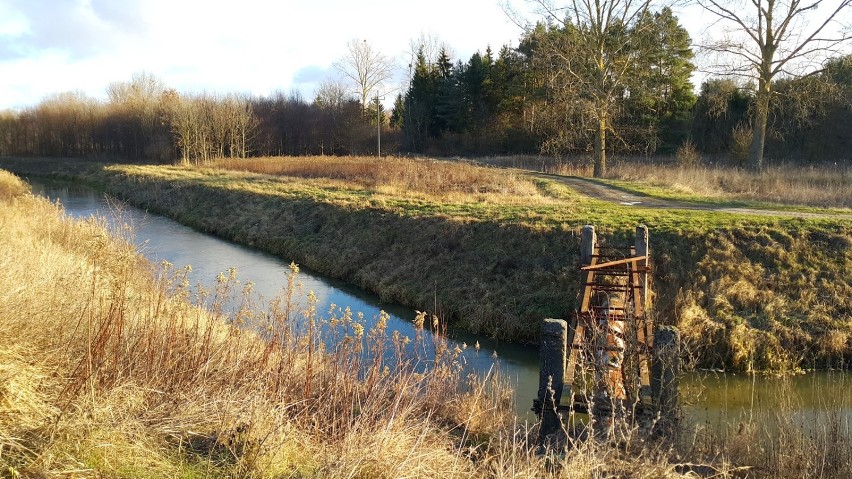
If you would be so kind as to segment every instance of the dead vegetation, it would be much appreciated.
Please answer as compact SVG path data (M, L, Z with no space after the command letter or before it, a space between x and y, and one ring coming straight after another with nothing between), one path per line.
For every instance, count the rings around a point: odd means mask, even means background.
M382 316L369 331L356 313L338 308L323 314L316 311L311 294L306 308L294 309L298 268L294 265L283 292L264 309L254 309L250 300L232 314L224 314L227 298L251 288L240 284L234 270L221 274L215 290L190 288L185 270L149 265L129 243L111 238L98 218L72 222L55 204L30 196L18 178L0 171L0 187L6 199L0 209L0 286L0 463L4 477L70 476L79 477L542 477L563 475L534 453L533 434L513 424L510 394L496 372L482 378L464 371L458 350L451 350L435 335L436 356L427 360L400 354L407 342L427 341L424 335L406 339L387 330ZM632 475L642 462L625 461L606 468ZM556 462L572 463L587 456L572 454ZM668 476L672 468L661 461L654 466ZM593 477L594 468L584 468L585 473L571 477ZM415 322L429 322L424 313Z
M405 194L414 192L436 196L496 194L528 197L537 196L538 192L534 184L523 176L468 163L453 162L395 157L376 158L372 157L351 157L309 156L305 157L275 157L240 159L234 158L215 161L211 166L215 168L280 176L340 180L380 192Z
M640 158L613 161L609 167L605 178L643 184L673 192L685 199L706 197L714 199L735 201L740 200L819 207L840 208L852 208L852 166L845 164L802 166L788 164L768 165L759 173L725 165L704 165L689 152L689 161L664 161L648 158ZM591 177L591 165L579 159L560 159L545 157L514 156L508 157L485 158L478 160L485 164L535 170L554 174Z
M0 188L8 198L0 211L0 226L4 232L0 246L0 312L0 461L5 475L71 474L76 476L159 477L278 477L283 476L358 477L439 476L454 470L457 476L470 474L475 468L461 453L465 434L489 434L503 426L511 413L499 378L466 378L459 367L458 353L438 346L439 356L424 370L405 358L393 357L395 367L390 369L382 348L412 339L393 337L381 324L365 332L357 315L341 309L322 316L310 306L303 311L291 308L298 268L294 266L288 289L264 311L245 307L227 316L222 306L238 287L235 271L221 275L215 291L191 289L184 270L151 266L129 244L110 237L100 220L70 221L50 202L22 194L21 182L2 171ZM338 335L339 345L328 351L323 333Z

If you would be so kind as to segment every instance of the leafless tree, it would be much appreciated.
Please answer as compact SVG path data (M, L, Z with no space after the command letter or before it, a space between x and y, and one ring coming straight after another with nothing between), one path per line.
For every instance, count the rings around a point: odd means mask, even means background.
M394 63L371 46L366 40L353 39L347 45L348 53L333 65L344 75L355 84L361 102L362 112L366 112L369 93L393 77Z
M552 137L557 141L573 141L578 130L591 130L594 136L594 175L598 177L606 175L607 134L612 131L612 121L624 96L632 59L631 37L627 32L655 2L651 0L572 0L559 5L552 0L530 0L541 17L551 27L542 32L542 27L527 26L528 32L541 34L534 37L538 43L539 58L546 66L548 82L554 95L555 117L561 117L566 124Z
M354 100L349 91L343 83L337 80L327 79L320 84L316 92L314 103L321 108L338 108L345 104L347 101Z
M139 72L133 74L130 81L113 82L107 88L109 103L117 116L126 119L128 123L123 126L133 146L133 156L138 159L145 157L156 157L160 159L168 155L169 146L156 147L163 144L159 127L163 122L163 112L161 106L161 102L167 89L163 81L149 72Z
M709 69L717 74L744 77L752 81L756 88L752 119L752 136L749 152L749 168L758 171L762 168L769 110L774 93L773 82L777 77L794 77L816 73L822 60L840 51L850 39L849 28L839 24L842 13L848 10L852 0L827 1L821 0L698 0L699 4L708 12L718 18L718 23L725 26L719 38L708 39L702 46L714 59Z

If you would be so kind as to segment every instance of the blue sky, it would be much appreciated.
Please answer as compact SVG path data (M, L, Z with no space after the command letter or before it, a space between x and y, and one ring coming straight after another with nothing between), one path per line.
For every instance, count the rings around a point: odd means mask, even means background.
M331 65L345 54L347 41L363 38L398 63L400 80L405 74L411 40L428 34L447 44L457 59L467 60L471 54L490 45L496 51L504 44L516 45L522 31L506 15L497 0L382 0L365 2L329 0L0 0L0 109L33 105L49 94L78 90L102 99L110 82L129 80L134 72L147 71L162 79L169 86L183 92L237 92L265 95L278 90L298 90L310 100L318 82L338 75ZM702 34L701 22L707 17L695 7L675 11L695 40ZM512 1L522 12L528 4L521 0ZM398 83L386 86L386 91L398 87Z

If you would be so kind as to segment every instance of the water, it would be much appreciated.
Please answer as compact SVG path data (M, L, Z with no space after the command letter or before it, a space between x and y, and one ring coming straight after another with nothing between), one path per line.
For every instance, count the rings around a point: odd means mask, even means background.
M200 232L162 216L147 213L142 210L106 198L104 194L90 188L71 184L31 182L33 193L61 202L67 214L79 218L97 215L106 217L113 227L125 224L131 225L135 241L144 255L153 262L167 261L178 268L191 264L190 282L211 289L215 287L217 275L235 267L241 282L253 281L253 292L268 299L277 295L286 284L286 277L290 270L289 261ZM450 332L449 348L467 345L462 357L474 370L485 373L497 362L502 376L511 380L516 390L516 408L519 414L526 414L538 389L538 351L534 348L512 343L498 342L486 337L460 332ZM332 304L342 308L349 307L354 313L363 312L368 329L381 310L389 314L388 331L397 331L412 338L416 335L413 322L416 312L412 309L401 305L381 302L379 297L342 282L323 277L300 266L299 282L305 295L311 290L318 297L317 311L324 314ZM479 342L480 350L474 349Z
M787 422L803 425L806 430L835 421L840 424L847 435L852 434L852 373L840 371L821 371L783 377L767 377L744 374L701 372L688 375L681 380L680 391L686 405L685 410L688 421L694 425L719 430L727 426L750 422L765 425L771 430L775 424Z
M123 222L131 225L141 251L152 261L168 261L176 267L192 265L191 281L213 289L219 273L235 267L242 282L253 281L255 293L270 299L280 292L290 271L288 261L199 232L162 216L148 214L141 210L107 200L103 194L89 188L65 184L32 183L33 192L61 202L67 213L75 217L86 217L96 214L109 218L119 209L119 219L109 220L114 224ZM696 426L717 428L750 420L767 423L786 416L801 424L818 424L828 412L838 415L847 428L852 424L852 374L839 372L819 372L782 379L731 374L695 373L682 378L681 390L687 422ZM486 372L494 365L496 355L502 375L513 383L516 391L516 410L522 418L533 419L529 409L538 389L538 353L535 348L509 343L499 343L488 338L459 332L450 332L450 348L467 343L464 359L475 370ZM413 338L415 310L396 304L382 303L377 296L341 282L322 277L303 268L299 276L304 292L313 291L319 300L317 311L326 312L331 304L363 313L368 322L378 317L380 309L390 314L388 328ZM472 346L479 342L479 352Z

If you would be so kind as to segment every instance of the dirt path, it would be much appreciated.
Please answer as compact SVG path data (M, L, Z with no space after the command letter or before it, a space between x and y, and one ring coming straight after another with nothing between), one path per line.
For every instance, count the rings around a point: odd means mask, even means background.
M573 176L566 176L533 172L533 176L557 181L570 187L580 193L599 200L641 208L676 209L710 211L752 215L773 216L781 216L803 218L847 219L852 221L852 214L813 213L809 212L773 210L749 208L718 206L663 199L627 191L592 180Z

